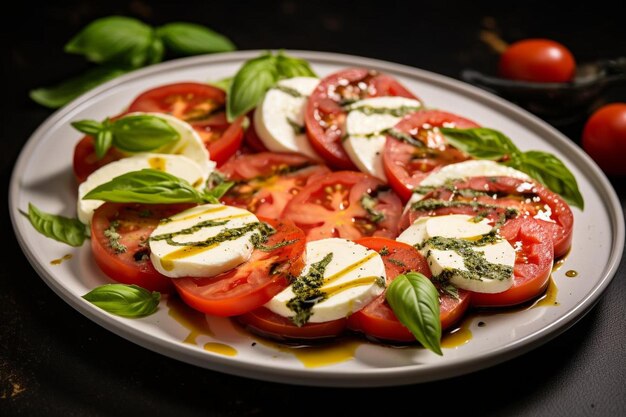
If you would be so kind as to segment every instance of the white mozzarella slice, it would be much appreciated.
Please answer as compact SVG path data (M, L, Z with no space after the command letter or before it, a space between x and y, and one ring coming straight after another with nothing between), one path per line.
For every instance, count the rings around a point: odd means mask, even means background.
M361 171L386 181L385 175L382 163L382 154L386 140L384 131L396 125L404 115L419 109L422 105L419 101L402 97L376 97L355 102L348 107L349 112L346 121L346 130L347 136L343 143L344 148L350 159Z
M185 156L179 155L148 153L143 153L109 163L95 171L79 186L78 191L77 212L79 220L86 224L90 224L94 211L105 202L98 200L82 200L85 195L96 187L109 181L116 177L126 173L150 168L163 171L185 180L197 188L203 187L211 172L200 167L197 163Z
M487 160L470 160L444 166L427 176L420 184L420 186L427 187L437 187L445 185L448 181L467 178L485 176L496 176L511 177L529 181L531 178L523 172L496 162ZM422 199L425 195L418 193L414 193L405 206L405 212L409 209L412 204Z
M157 270L164 275L173 278L189 276L194 277L210 277L229 270L248 260L253 250L252 235L258 232L254 225L259 223L257 217L247 210L218 204L206 204L186 210L160 223L151 235L149 242L152 263ZM219 238L229 233L237 233L235 238ZM212 243L212 239L219 242Z
M507 290L513 283L513 269L516 257L514 248L506 240L499 238L492 242L479 246L472 244L490 232L491 228L486 219L475 223L469 215L446 215L448 216L425 217L418 219L396 239L401 242L417 246L427 259L433 276L437 277L445 272L450 282L459 288L472 291L486 293L497 293ZM475 260L481 258L488 263L487 268L501 269L503 265L509 268L507 274L494 274L490 277L480 273L471 266L473 259L466 259L460 251L435 246L431 239L437 237L453 239L465 245L469 251L469 256Z
M161 153L181 155L185 156L194 161L206 172L207 177L214 170L216 163L210 159L210 155L198 133L193 128L190 124L173 116L162 113L145 113L138 112L131 115L142 114L146 114L162 118L180 134L180 138L176 142L164 146L154 151L156 153Z
M323 277L324 281L320 289L325 298L312 306L309 322L324 322L343 318L361 309L384 291L385 268L381 257L377 252L348 240L336 238L330 238L308 242L306 248L307 262L301 276L297 280L305 278L313 265L323 260L328 254L332 254L332 258L324 270ZM277 295L264 306L275 313L285 317L292 317L296 314L288 305L289 301L297 297L292 285Z
M319 159L309 142L304 129L304 113L308 96L312 93L320 80L312 77L296 77L279 81L276 86L268 91L254 113L254 121L256 132L263 143L270 151L279 152L298 152L314 159Z

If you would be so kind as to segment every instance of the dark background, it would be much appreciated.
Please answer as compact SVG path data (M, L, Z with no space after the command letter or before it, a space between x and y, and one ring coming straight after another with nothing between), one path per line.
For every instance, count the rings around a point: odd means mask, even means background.
M356 416L389 413L401 407L416 416L431 408L445 414L478 413L485 415L508 415L599 416L626 415L626 275L623 265L597 306L569 331L543 346L516 359L470 375L439 382L402 387L352 390L309 388L254 381L197 368L145 350L99 327L68 306L43 283L24 257L15 240L5 204L0 205L1 235L8 247L3 250L0 273L0 415L88 416L257 415L290 413L305 416L334 411ZM202 23L230 37L240 49L286 48L341 52L397 62L458 78L464 67L493 72L498 57L478 38L483 27L496 27L507 42L530 37L553 38L570 47L579 62L626 55L626 27L621 10L596 1L582 5L557 6L545 1L501 2L377 2L375 8L362 2L272 2L210 1L155 3L138 1L88 3L84 1L65 2L63 6L22 1L12 4L16 13L3 12L2 94L1 129L2 194L6 196L11 170L19 151L34 129L52 112L28 100L28 89L57 82L86 68L81 58L63 54L63 44L94 18L115 14L134 16L156 26L174 20ZM559 128L574 141L579 140L583 120ZM622 178L611 178L623 205L626 201L626 187ZM626 92L623 88L608 92L606 100L626 101Z

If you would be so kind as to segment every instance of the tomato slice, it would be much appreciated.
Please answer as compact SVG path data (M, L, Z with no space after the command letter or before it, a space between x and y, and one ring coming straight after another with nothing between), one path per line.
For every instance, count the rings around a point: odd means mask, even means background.
M221 172L236 183L222 199L225 204L244 208L261 216L271 218L279 218L288 202L303 189L309 179L329 173L330 171L327 167L320 165L304 156L296 154L264 152L256 154L239 155L231 159L220 168Z
M304 230L308 240L337 237L353 240L366 236L378 236L394 238L398 235L398 224L402 209L402 205L395 193L379 180L367 174L351 171L338 171L310 181L288 204L283 212L283 216L295 222L297 226Z
M221 89L205 84L190 82L185 82L161 86L146 91L137 97L131 104L128 110L130 112L160 112L170 114L191 124L203 140L212 160L216 162L218 166L222 164L235 153L241 144L243 137L242 117L235 120L232 124L227 121L225 113L225 107L226 93Z
M95 141L93 137L89 136L84 136L77 144L75 147L73 157L73 171L77 181L80 183L84 182L88 176L98 169L107 164L123 158L125 155L112 146L100 160L95 153Z
M504 292L494 294L478 293L472 293L472 305L483 307L506 306L513 306L531 300L544 292L548 285L553 263L553 246L550 232L537 221L531 218L519 218L508 221L500 230L500 234L513 246L520 249L516 250L516 259L514 267L514 279L513 286Z
M325 160L330 165L339 169L356 169L341 144L341 139L345 131L345 121L347 114L342 105L366 98L384 96L399 96L414 99L418 99L392 77L375 71L361 68L353 68L340 71L323 78L308 100L305 112L305 123L309 139L313 147Z
M276 314L264 307L262 307L238 317L238 321L244 325L249 330L262 336L284 342L295 342L299 341L304 342L332 338L340 335L345 331L347 320L343 318L327 322L317 323L307 323L300 327L293 324L289 319Z
M479 126L472 121L453 114L434 110L422 110L409 114L395 126L393 130L414 139L424 146L418 146L399 140L388 134L383 154L383 166L390 185L405 202L409 199L414 188L434 169L442 166L467 160L469 156L447 144L437 127L444 127L471 128Z
M204 313L219 316L232 316L244 314L257 308L268 302L271 298L289 285L291 277L299 275L304 265L305 238L304 233L289 221L258 218L274 228L276 232L267 239L266 246L270 246L285 242L292 242L268 251L258 249L254 250L250 259L236 268L214 277L202 278L185 277L172 280L180 296L188 305Z
M348 317L348 328L360 332L377 339L399 342L411 342L416 340L413 334L398 320L387 302L383 293L364 308ZM380 253L384 262L387 278L387 286L399 275L411 271L420 272L430 278L431 273L426 260L417 249L407 244L384 238L374 237L368 237L357 240L358 243ZM462 290L458 290L458 299L440 290L440 318L443 330L448 328L461 318L470 304L470 292Z
M152 231L157 227L160 220L171 216L189 207L189 205L165 205L123 204L105 203L96 210L93 217L91 227L91 247L96 263L105 274L116 281L127 284L135 284L152 291L168 292L172 290L171 279L156 271L149 258L150 252L147 242ZM112 245L111 232L117 233L120 237L116 240L119 248L127 248L122 252L114 249Z
M508 177L471 177L432 191L425 196L423 201L436 201L468 203L465 205L417 210L415 203L409 210L409 219L410 223L423 216L430 215L460 214L479 215L489 218L494 222L500 220L502 216L510 218L514 217L535 218L549 233L554 246L554 256L558 258L565 255L569 250L572 242L574 217L570 207L562 198L545 187L533 181L529 181ZM516 213L510 213L510 208L516 209Z
M257 133L255 127L254 118L254 114L255 110L251 110L253 111L248 112L247 116L250 124L244 135L244 143L248 146L253 150L257 152L267 152L269 151L260 138Z

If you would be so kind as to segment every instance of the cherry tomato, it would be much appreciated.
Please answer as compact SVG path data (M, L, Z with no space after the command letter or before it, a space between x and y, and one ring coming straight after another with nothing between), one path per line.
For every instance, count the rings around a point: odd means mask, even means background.
M402 208L400 200L395 193L379 180L369 175L352 171L337 171L310 181L288 204L283 213L283 217L293 221L306 232L307 240L314 240L332 237L338 237L353 240L366 236L378 236L394 238L398 235L398 223Z
M563 45L555 41L544 39L526 39L514 43L507 48L500 58L499 65L499 74L503 77L516 80L539 82L551 82L562 83L571 81L575 74L576 64L572 53Z
M220 168L221 172L236 183L222 199L225 204L244 208L260 216L272 218L279 218L288 202L303 189L309 179L329 173L329 169L299 154L263 152L255 154L239 155L231 159Z
M420 183L432 170L444 165L460 162L469 159L467 155L446 144L444 137L437 128L442 126L462 128L468 128L479 127L474 122L453 114L434 110L424 110L415 112L401 120L394 128L398 132L408 135L417 141L424 144L424 146L417 146L398 140L388 134L383 155L383 165L390 185L404 201L408 200L412 193L412 189Z
M304 233L290 221L258 218L274 228L276 232L269 237L265 245L270 246L286 242L290 243L268 251L259 249L254 250L249 260L234 269L216 276L207 278L196 278L186 277L172 280L180 296L189 306L207 314L219 316L232 316L244 314L260 307L289 285L290 278L299 275L304 265L304 257L305 245Z
M398 320L387 302L384 293L362 309L348 317L348 327L353 330L362 332L374 338L388 341L405 342L415 341L415 336ZM398 275L411 271L420 272L430 278L431 274L427 261L416 248L401 242L379 237L368 237L357 240L357 243L381 253L385 268L388 286ZM443 330L448 328L462 317L470 303L470 292L459 289L459 298L457 299L448 294L440 292L440 318Z
M187 122L198 132L210 154L210 158L220 166L238 150L243 138L243 117L236 119L232 124L227 121L225 113L225 104L226 96L224 90L205 84L188 82L160 86L146 91L137 97L129 107L128 112L158 112L167 113Z
M105 203L96 210L93 217L91 227L91 247L96 263L105 274L116 281L127 284L135 284L152 291L168 292L172 290L171 279L157 272L149 258L150 252L147 241L153 230L157 227L160 220L171 216L191 206L188 205L161 205L121 204ZM126 250L115 250L111 245L110 231L112 227L119 236L117 243Z
M582 145L585 150L607 174L623 175L626 174L626 166L623 155L626 155L626 103L613 103L604 106L593 113L586 123L582 136Z
M305 123L309 139L313 148L330 165L339 169L356 169L343 148L341 140L345 130L345 121L347 113L342 106L348 103L366 98L384 96L399 96L414 99L418 99L392 77L378 72L361 68L353 68L340 71L323 78L309 98L305 112Z

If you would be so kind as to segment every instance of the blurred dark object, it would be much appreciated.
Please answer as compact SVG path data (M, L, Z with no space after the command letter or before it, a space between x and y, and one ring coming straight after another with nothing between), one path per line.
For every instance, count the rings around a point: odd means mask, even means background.
M585 117L604 102L602 95L608 87L620 83L626 83L626 56L614 59L598 61L579 65L574 80L568 83L544 83L512 80L486 75L474 70L464 70L461 75L463 80L496 94L519 105L556 126L561 126L573 123Z

